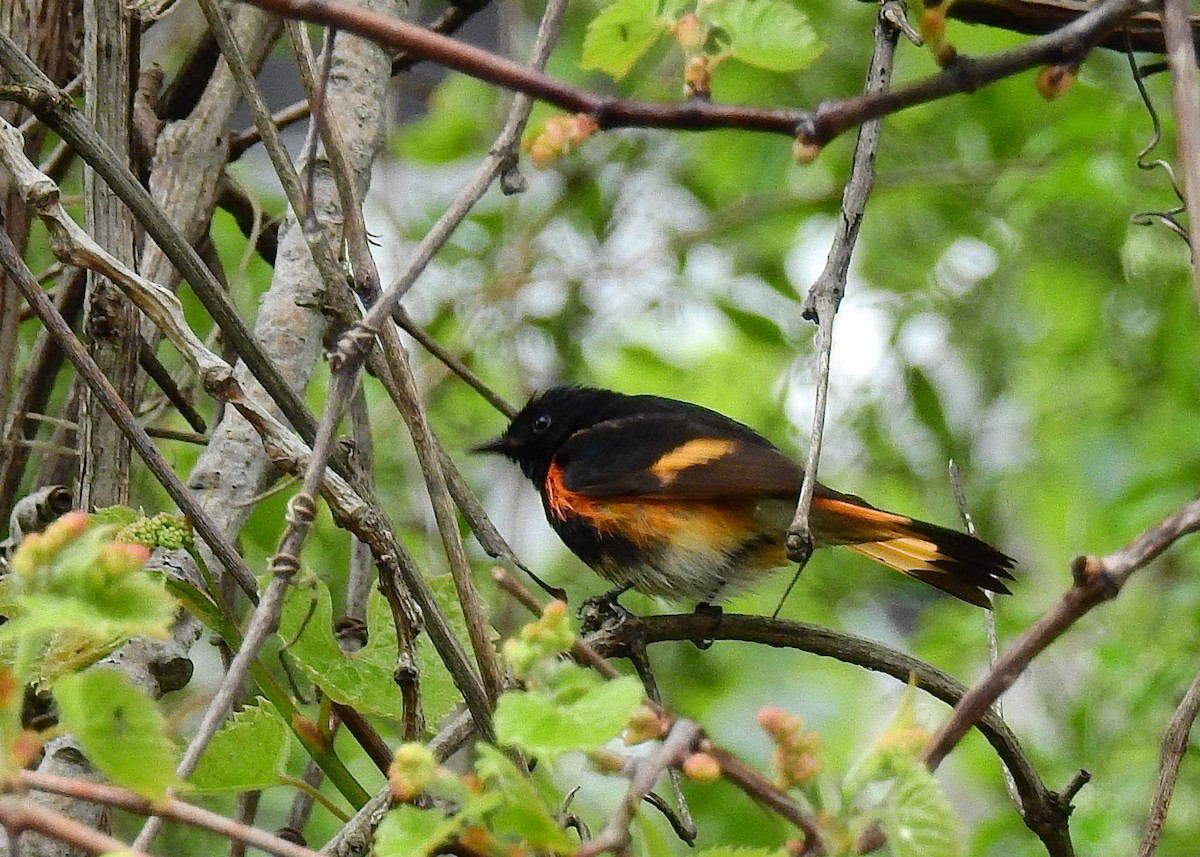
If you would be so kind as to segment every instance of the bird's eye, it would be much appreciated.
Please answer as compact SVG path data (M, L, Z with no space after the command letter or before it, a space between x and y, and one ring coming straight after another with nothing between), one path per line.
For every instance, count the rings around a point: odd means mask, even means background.
M532 424L532 429L534 433L543 433L551 426L551 416L543 414L537 417Z

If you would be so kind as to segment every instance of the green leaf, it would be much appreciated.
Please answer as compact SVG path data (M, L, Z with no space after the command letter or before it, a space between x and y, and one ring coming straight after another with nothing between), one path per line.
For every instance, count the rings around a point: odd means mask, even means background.
M92 526L78 538L68 543L29 573L17 576L7 594L13 609L9 622L0 629L0 640L13 639L22 634L36 635L49 632L73 632L99 640L140 636L166 637L174 620L176 603L167 592L161 577L129 566L130 558L120 555L123 546L111 543L113 528Z
M914 758L899 776L889 792L881 812L881 823L891 851L895 857L954 857L962 853L962 840L959 822L932 773Z
M602 71L619 80L625 76L665 30L667 25L656 18L656 0L616 0L589 23L583 43L581 68Z
M725 0L720 3L699 6L699 13L706 22L724 31L730 57L750 65L775 72L786 72L804 69L822 52L824 46L817 36L804 13L785 0Z
M116 784L133 790L151 800L163 800L167 795L167 791L180 785L174 774L178 758L178 750L167 736L165 720L157 705L118 672L111 669L98 668L61 678L54 687L54 696L59 708L61 726L77 737L87 758Z
M374 854L378 857L411 857L428 854L437 846L455 834L462 824L458 816L446 816L434 809L425 810L409 805L402 805L393 809L386 814L375 831Z
M390 610L384 597L374 590L368 603L368 644L358 651L346 654L341 650L332 632L332 607L329 591L323 582L314 580L309 586L295 587L288 591L280 623L279 636L290 643L289 651L303 672L331 698L363 712L397 718L403 715L402 699L394 679L397 651L397 637ZM437 722L461 699L434 648L424 634L416 642L421 681L421 697L427 722ZM460 639L465 639L466 633L451 579L446 576L429 581L436 597Z
M500 795L503 799L487 813L488 828L497 834L512 838L537 850L567 851L572 849L570 840L561 828L533 785L501 751L490 745L478 744L476 769L491 796Z
M110 526L118 528L126 526L143 517L145 513L127 506L116 505L97 509L87 515L92 526Z
M936 388L926 373L920 367L912 366L909 369L909 387L916 415L922 424L937 437L943 457L951 457L956 445Z
M782 849L756 848L729 846L718 846L713 848L705 849L696 853L694 857L787 857L786 852Z
M571 751L596 749L620 734L633 710L640 704L643 692L639 681L631 676L597 684L567 703L559 695L544 691L515 691L504 694L497 703L494 722L498 742L519 746L535 755L552 756Z
M193 789L198 793L236 792L258 790L277 785L285 772L291 746L291 734L288 726L275 710L267 705L250 705L237 712L215 735L190 780Z

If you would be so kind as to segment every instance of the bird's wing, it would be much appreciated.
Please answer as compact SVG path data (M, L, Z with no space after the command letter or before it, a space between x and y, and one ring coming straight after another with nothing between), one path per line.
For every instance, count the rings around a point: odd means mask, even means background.
M575 434L561 447L555 457L566 489L592 497L634 496L647 498L708 500L759 497L793 497L799 494L803 471L775 447L743 425L730 420L696 419L694 414L651 414L610 419Z

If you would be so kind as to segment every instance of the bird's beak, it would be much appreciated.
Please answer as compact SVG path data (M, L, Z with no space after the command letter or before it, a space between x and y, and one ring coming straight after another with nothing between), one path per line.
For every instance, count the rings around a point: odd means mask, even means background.
M471 448L472 453L498 454L508 456L511 454L512 448L510 440L504 434L494 439Z

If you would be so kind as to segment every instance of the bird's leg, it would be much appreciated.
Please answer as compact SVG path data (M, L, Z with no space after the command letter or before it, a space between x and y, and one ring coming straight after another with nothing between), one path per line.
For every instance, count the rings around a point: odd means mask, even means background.
M624 583L599 596L588 598L581 602L576 612L577 617L582 620L581 632L585 634L606 627L616 628L628 621L632 614L618 603L618 598L632 587L632 583Z
M699 602L694 609L694 614L698 616L707 616L712 618L714 632L719 625L723 614L723 609L719 605L715 605L708 602ZM694 645L699 649L704 650L711 647L714 641L711 637L694 641Z

